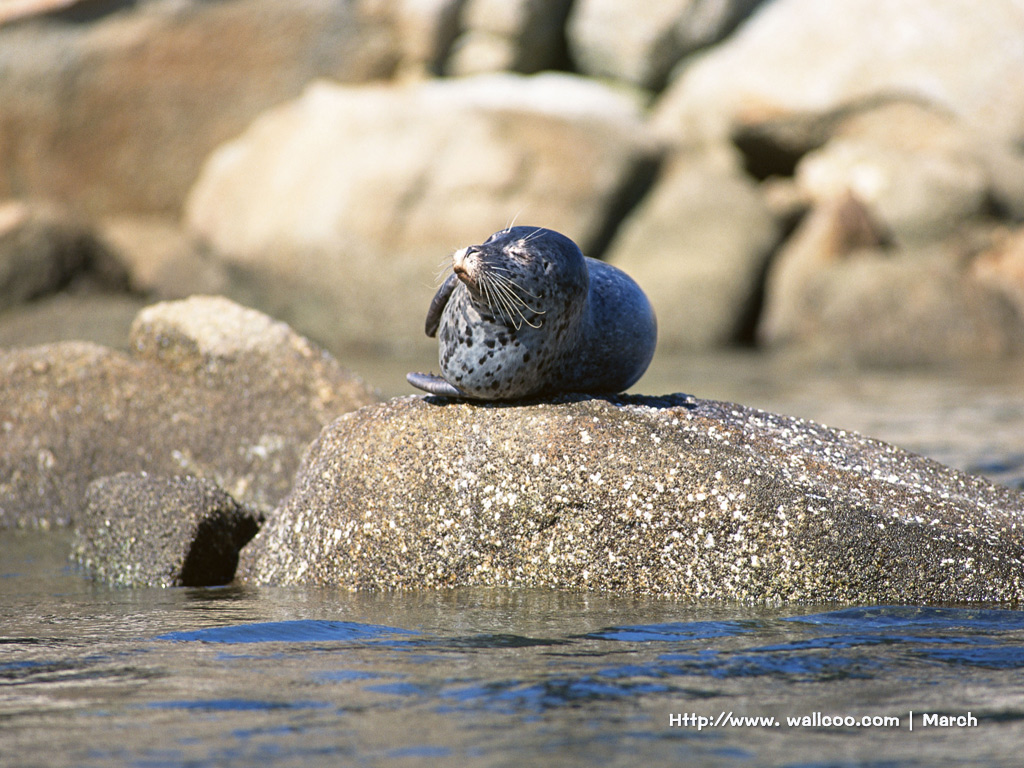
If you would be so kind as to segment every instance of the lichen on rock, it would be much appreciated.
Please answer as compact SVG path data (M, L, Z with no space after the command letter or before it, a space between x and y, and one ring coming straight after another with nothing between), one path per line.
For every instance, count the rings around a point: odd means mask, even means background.
M84 512L76 523L71 555L95 580L121 586L217 586L227 584L233 579L241 547L255 535L261 519L259 515L240 505L226 493L209 481L191 477L166 478L127 472L95 480L88 488Z
M511 405L474 404L429 397L404 397L346 414L327 427L307 453L291 494L240 558L241 579L261 584L324 584L383 589L474 585L572 588L686 597L765 601L820 600L909 602L1018 600L1024 592L1022 576L1024 501L1019 494L876 440L802 420L732 404L675 395L659 398L566 396L553 401Z

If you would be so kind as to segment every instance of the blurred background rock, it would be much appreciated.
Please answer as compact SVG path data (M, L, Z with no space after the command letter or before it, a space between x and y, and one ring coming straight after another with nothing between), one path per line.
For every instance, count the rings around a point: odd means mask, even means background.
M0 201L0 347L77 337L123 347L131 318L142 304L200 293L224 294L287 321L342 358L410 356L430 363L437 347L423 335L422 320L447 255L514 222L560 229L589 254L625 268L647 290L658 313L661 354L741 348L794 351L812 360L867 366L1020 359L1024 337L1024 0L662 0L623 4L620 0L36 0L0 0Z

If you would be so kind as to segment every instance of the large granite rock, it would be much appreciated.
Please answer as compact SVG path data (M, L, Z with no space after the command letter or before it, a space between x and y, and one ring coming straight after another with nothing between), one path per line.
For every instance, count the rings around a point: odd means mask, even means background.
M465 0L397 0L389 4L394 15L398 42L401 52L400 69L408 76L436 75L441 73L450 49L460 30L459 19Z
M138 295L151 297L151 301L181 299L193 295L222 295L231 281L223 264L206 253L200 244L186 234L177 219L158 216L119 216L105 219L98 225L98 237L126 268L131 289Z
M93 479L126 471L145 471L166 476L189 474L208 479L257 512L271 510L287 492L304 448L335 416L375 400L371 392L332 358L281 323L221 298L197 297L188 300L154 305L137 315L132 331L130 355L88 343L70 342L0 352L0 525L66 525L81 512L87 486Z
M826 143L803 156L795 167L795 182L805 198L817 205L847 193L854 194L897 243L912 245L939 240L957 232L967 222L997 215L1018 220L1024 217L1024 154L1012 142L996 140L947 113L915 101L888 101L871 107L865 106L838 118Z
M0 195L41 196L74 204L90 213L143 212L177 213L208 152L240 131L264 109L297 95L309 80L322 76L355 83L390 75L399 57L393 21L379 3L362 0L307 0L296 4L273 0L151 0L147 2L83 3L0 27Z
M239 505L225 492L208 481L190 477L164 478L126 472L93 481L88 487L84 512L76 522L72 546L72 558L82 565L93 579L116 585L136 587L217 586L229 583L234 577L239 551L257 532L261 517Z
M347 414L327 427L305 457L293 492L241 555L239 577L256 584L325 584L378 589L479 585L570 588L708 598L909 602L1019 600L1024 594L1024 496L863 436L735 405L676 395L662 398L569 396L552 402L514 405L472 404L412 395Z
M462 33L456 40L445 69L451 75L465 75L504 71L531 73L557 68L565 64L565 38L563 29L571 4L570 0L466 0L461 16Z
M86 341L114 349L127 350L131 325L139 312L152 302L138 295L97 291L74 291L60 292L32 300L0 315L0 348L38 346L63 341Z
M1013 141L1024 139L1024 80L1006 74L1024 71L1024 15L1018 0L991 0L980 13L967 13L961 0L784 0L764 4L733 36L678 72L658 105L657 126L672 140L699 135L728 133L736 123L793 112L827 111L841 105L884 94L918 98L947 110L987 134Z
M456 248L480 242L513 221L556 229L575 240L590 255L598 255L624 205L649 174L653 148L645 139L640 106L632 96L570 75L545 74L529 77L502 75L369 87L347 87L322 81L310 87L301 98L263 115L238 139L222 146L210 158L187 203L187 221L191 232L205 240L235 275L234 295L287 320L314 339L332 339L335 347L413 347L423 344L422 323L439 267Z
M575 0L566 31L571 52L580 69L588 75L613 78L654 90L662 88L673 67L688 54L722 39L759 4L762 0L662 0L652 3L624 3L619 0Z
M1024 227L998 231L989 247L971 262L969 273L972 279L1001 295L1014 310L1024 327Z
M659 347L663 350L704 349L728 346L747 333L745 325L753 317L768 256L779 240L779 227L753 181L743 173L733 153L719 146L696 152L681 152L670 160L646 197L622 224L609 248L606 260L630 274L645 290L658 316Z
M766 281L763 310L758 329L758 338L766 347L799 349L803 354L850 364L897 366L971 360L997 360L1024 353L1024 305L1017 298L1024 290L1024 279L1002 242L1013 239L1001 230L962 231L959 236L927 247L901 248L885 243L885 232L855 196L845 195L819 205L810 213L774 259Z

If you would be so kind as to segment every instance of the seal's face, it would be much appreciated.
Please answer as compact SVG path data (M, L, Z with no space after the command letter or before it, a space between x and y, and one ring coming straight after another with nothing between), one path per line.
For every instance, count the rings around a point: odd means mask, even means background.
M574 243L557 232L533 227L514 227L495 233L482 244L462 248L453 255L453 272L468 290L476 307L487 320L519 330L525 325L534 328L559 320L566 307L570 307L586 294L588 277L584 258Z

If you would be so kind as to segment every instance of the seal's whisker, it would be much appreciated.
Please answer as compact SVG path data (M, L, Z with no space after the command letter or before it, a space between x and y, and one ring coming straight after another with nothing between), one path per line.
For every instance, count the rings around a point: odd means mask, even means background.
M494 275L494 279L503 281L512 289L516 292L520 292L532 298L537 299L542 298L537 294L535 294L526 289L511 279L503 275Z
M487 264L487 270L494 273L494 277L503 279L511 283L516 290L520 291L533 298L540 298L538 295L534 294L521 286L512 279L509 275L513 275L517 273L510 268L497 264Z
M505 277L498 275L489 275L496 293L504 297L513 305L520 305L524 303L522 297L517 294L513 288L513 283Z
M513 270L506 266L499 264L491 263L487 263L486 268L493 271L508 274L514 274Z
M489 284L498 301L505 311L506 318L514 324L518 331L523 321L532 328L539 328L541 323L534 324L526 316L523 309L535 315L545 314L545 312L529 305L523 297L515 291L520 290L532 296L529 292L509 279L501 275L491 274L488 276ZM517 315L521 322L516 322L513 315Z
M540 296L531 292L509 278L502 275L493 275L495 282L500 284L513 295L516 300L531 311L538 314L542 314L545 312L528 306L526 301L519 294L520 292L534 299L540 299Z
M452 256L447 256L438 263L438 270L435 274L435 283L439 285L444 282L448 275L452 270Z
M519 216L523 212L521 207L512 218L510 222L507 225L503 232L508 233L515 225L515 223Z
M491 292L489 282L485 277L477 283L485 304L488 308L495 309L496 301ZM497 311L501 314L500 310Z
M511 297L506 289L493 279L493 275L485 274L480 281L481 291L487 304L491 308L507 323L512 323L518 331L522 324L517 322L514 315L522 313L517 311Z
M503 281L518 293L524 293L532 299L537 299L542 298L535 293L531 293L514 281L507 275L516 273L507 267L500 264L487 264L487 270L493 277L496 281Z
M479 284L486 303L491 308L506 321L512 321L511 315L512 309L507 297L501 292L492 278L493 276L485 273L481 278Z

